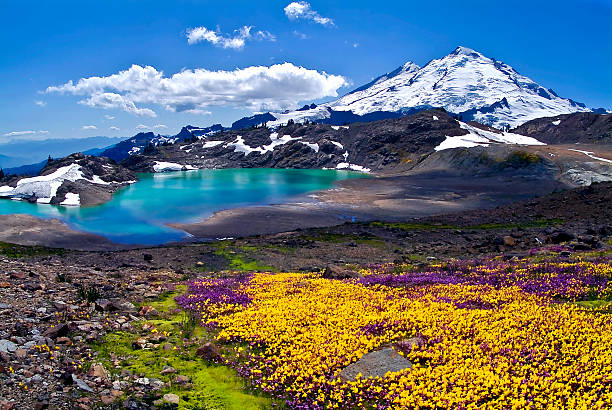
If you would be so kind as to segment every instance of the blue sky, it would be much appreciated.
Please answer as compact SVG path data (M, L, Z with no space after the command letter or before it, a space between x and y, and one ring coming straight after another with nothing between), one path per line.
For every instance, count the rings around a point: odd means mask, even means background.
M0 17L0 142L13 138L62 138L100 135L129 137L141 128L174 135L182 125L229 124L240 117L265 108L285 109L305 102L332 100L334 91L340 95L410 60L421 66L452 51L458 45L463 45L510 64L521 73L562 95L595 107L612 108L612 1L601 1L467 1L316 1L286 9L292 1L112 1L3 1ZM122 84L143 75L143 83L126 86L128 91L111 95L94 92L96 80L47 92L48 88L84 78L109 76L129 69L122 77L113 79ZM155 78L166 78L187 69L189 73L166 83ZM207 90L204 94L188 89L196 81ZM157 80L154 92L148 86ZM271 69L274 64L291 63Z

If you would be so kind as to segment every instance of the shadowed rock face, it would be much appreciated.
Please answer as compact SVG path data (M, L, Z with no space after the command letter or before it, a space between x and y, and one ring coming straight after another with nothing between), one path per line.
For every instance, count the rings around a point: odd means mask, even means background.
M78 202L73 201L70 205L90 206L106 202L121 187L137 181L138 177L134 172L105 157L99 157L87 156L77 152L62 159L49 161L36 178L12 176L0 184L16 188L19 182L33 181L40 180L29 189L20 190L20 192L5 195L11 197L16 197L33 202L41 198L41 191L50 191L52 195L47 202L54 204L61 204L69 198L78 195ZM54 175L58 175L55 182L41 181L41 177ZM72 166L71 174L67 179L59 173ZM56 183L60 184L53 195L53 189L45 189L44 184L52 185Z
M410 168L412 163L418 160L421 154L429 153L447 137L467 134L452 117L442 110L429 110L405 117L365 123L357 123L344 127L321 124L291 124L278 128L274 134L269 128L249 128L236 131L223 131L201 140L181 142L170 146L160 147L148 155L133 155L121 164L135 171L152 171L156 161L170 162L201 168L264 167L281 168L342 168L344 164L353 164L375 171Z
M612 144L612 114L599 114L587 112L576 113L536 119L530 121L514 129L513 132L535 138L548 144L579 143Z

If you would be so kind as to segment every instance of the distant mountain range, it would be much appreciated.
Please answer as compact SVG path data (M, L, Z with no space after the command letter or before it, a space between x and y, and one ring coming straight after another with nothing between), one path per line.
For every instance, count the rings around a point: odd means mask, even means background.
M16 140L9 142L0 144L0 167L4 168L8 168L10 172L16 173L12 168L35 165L47 159L49 155L54 158L61 158L75 152L82 152L90 154L101 153L95 149L105 148L115 144L123 140L125 138L115 137L95 136L97 137L82 138L33 140Z

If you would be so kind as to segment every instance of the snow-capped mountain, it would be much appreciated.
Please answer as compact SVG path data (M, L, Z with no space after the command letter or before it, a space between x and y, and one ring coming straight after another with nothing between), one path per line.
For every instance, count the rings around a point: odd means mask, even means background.
M459 47L450 54L440 59L433 60L421 68L410 61L391 73L386 74L338 99L310 110L299 110L281 114L270 113L277 119L268 123L272 126L285 123L290 119L301 122L307 119L311 121L326 122L339 112L360 116L376 113L394 113L399 114L432 107L443 108L451 113L462 116L463 120L473 120L498 128L515 127L535 118L590 111L585 105L558 96L553 90L544 88L527 77L520 74L510 66L466 47Z

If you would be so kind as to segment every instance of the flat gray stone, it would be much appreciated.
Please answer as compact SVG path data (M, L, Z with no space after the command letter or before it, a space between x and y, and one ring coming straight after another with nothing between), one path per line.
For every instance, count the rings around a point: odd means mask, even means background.
M16 351L18 346L14 343L8 340L4 339L0 340L0 352L7 353L12 353Z
M77 377L76 375L72 374L72 377L73 381L80 390L86 391L91 393L93 390L87 383Z
M387 347L382 349L368 353L362 357L356 362L349 365L340 372L339 377L347 382L355 379L360 372L363 378L383 377L388 372L398 372L402 370L412 368L412 364L409 360L402 356L391 347Z

